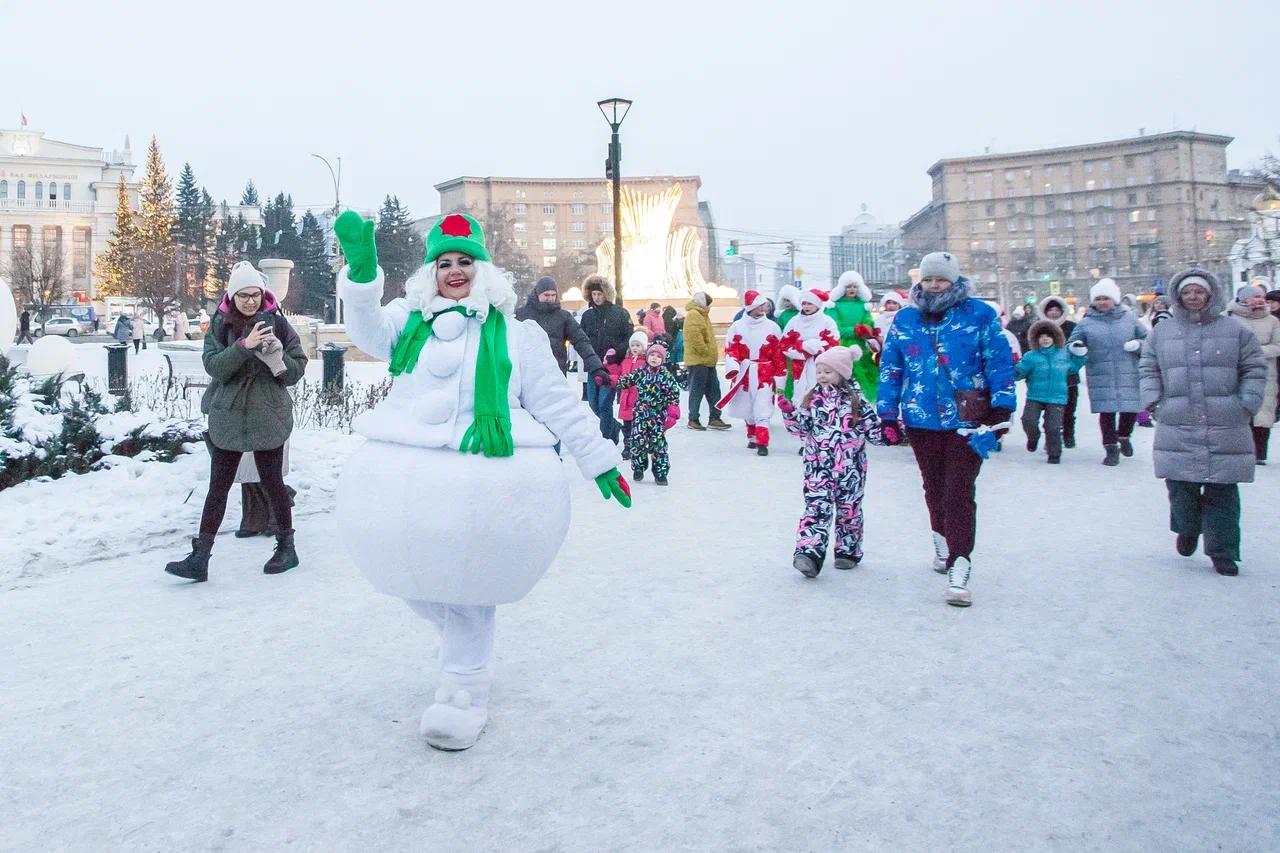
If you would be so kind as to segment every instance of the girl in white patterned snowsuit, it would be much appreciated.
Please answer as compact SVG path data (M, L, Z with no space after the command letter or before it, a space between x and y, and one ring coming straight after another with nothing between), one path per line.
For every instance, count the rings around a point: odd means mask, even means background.
M781 331L777 324L766 316L770 306L769 301L755 290L744 293L744 314L727 329L725 340L726 378L730 384L730 389L717 405L725 414L745 420L749 448L757 450L758 455L767 456L770 439L768 425L774 410L773 400L775 383L783 378L785 363L780 342Z
M895 428L884 427L852 378L853 366L861 354L859 348L835 347L816 356L817 384L796 406L780 397L778 401L788 431L803 439L805 509L798 526L793 566L808 578L816 577L824 564L832 521L835 527L834 564L837 569L852 569L862 560L863 520L862 504L867 470L866 442L882 446L897 444L900 439Z

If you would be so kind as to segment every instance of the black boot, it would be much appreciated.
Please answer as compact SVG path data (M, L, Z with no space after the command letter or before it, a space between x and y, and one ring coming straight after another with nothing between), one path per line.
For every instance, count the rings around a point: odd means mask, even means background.
M195 538L192 541L192 552L182 560L168 563L164 569L167 573L196 582L206 582L208 577L208 564L210 557L213 541Z
M1120 452L1119 444L1109 444L1104 446L1106 454L1102 464L1108 466L1116 466L1119 464Z
M275 574L282 573L299 565L299 559L296 552L294 542L294 530L287 530L277 535L277 542L273 556L265 564L263 570L265 574Z
M1122 436L1118 438L1119 444L1119 448L1121 455L1127 458L1133 457L1134 451L1130 438Z
M1236 562L1226 557L1213 557L1211 558L1215 571L1219 574L1225 576L1237 576L1239 572Z
M758 445L756 449L758 456L766 456L770 453L767 445Z
M1177 553L1182 556L1189 557L1193 555L1197 549L1199 536L1198 534L1182 533L1178 533L1176 537L1175 546Z

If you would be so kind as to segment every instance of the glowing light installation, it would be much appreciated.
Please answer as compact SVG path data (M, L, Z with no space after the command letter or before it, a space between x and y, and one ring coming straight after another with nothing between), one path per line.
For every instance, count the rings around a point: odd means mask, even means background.
M702 290L717 293L725 289L708 283L701 273L699 262L703 248L703 242L696 228L688 225L672 226L683 191L679 185L672 185L662 192L646 193L624 186L621 191L621 211L625 297L630 300L687 299L692 293ZM613 279L613 242L610 237L596 248L597 271L607 278Z

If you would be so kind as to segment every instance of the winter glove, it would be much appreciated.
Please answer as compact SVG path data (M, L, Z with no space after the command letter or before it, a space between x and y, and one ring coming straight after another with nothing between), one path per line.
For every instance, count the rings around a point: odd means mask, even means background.
M667 409L663 427L664 431L670 430L680 420L680 408L678 404L672 404Z
M607 369L601 367L592 372L592 379L597 386L606 387L612 386L612 378Z
M252 352L257 358L267 365L274 377L278 377L286 371L286 367L283 354L283 348L277 341L274 348L268 348L267 344Z
M775 404L777 408L785 414L792 414L795 410L795 406L785 396L779 395L775 395Z
M901 434L896 422L890 421L886 421L882 423L882 434L887 444L891 446L895 446L901 443Z
M992 407L987 416L980 422L985 425L994 426L1004 424L1011 420L1013 413L1011 409L1003 407Z
M1123 349L1127 352L1133 353L1139 351L1142 345L1141 341L1137 339L1127 341L1123 345Z
M818 339L805 340L802 344L802 348L804 352L810 355L816 355L822 352L826 347L824 342Z
M1076 341L1068 344L1068 350L1073 354L1077 356L1085 356L1088 352L1088 348L1083 341Z
M377 253L374 235L375 226L374 222L365 220L356 212L349 210L338 217L334 225L334 231L349 266L348 276L353 282L362 283L372 282L377 276Z
M616 467L604 473L597 476L595 481L601 492L603 499L608 500L613 497L625 508L630 508L632 504L630 488L628 483Z
M855 336L860 339L872 339L875 335L875 330L870 325L864 324L857 324L854 329Z

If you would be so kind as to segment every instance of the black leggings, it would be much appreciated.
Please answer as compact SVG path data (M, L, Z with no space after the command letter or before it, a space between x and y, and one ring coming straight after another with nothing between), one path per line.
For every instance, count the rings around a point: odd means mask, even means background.
M211 451L211 472L210 483L201 518L199 538L212 542L224 517L229 492L233 484L242 455L241 451L226 450L214 447ZM281 533L292 531L292 519L291 506L283 478L283 445L274 449L253 451L254 458L260 481L266 493Z
M1104 445L1118 444L1120 438L1128 438L1132 436L1133 431L1137 416L1136 412L1105 412L1099 414L1099 421Z

